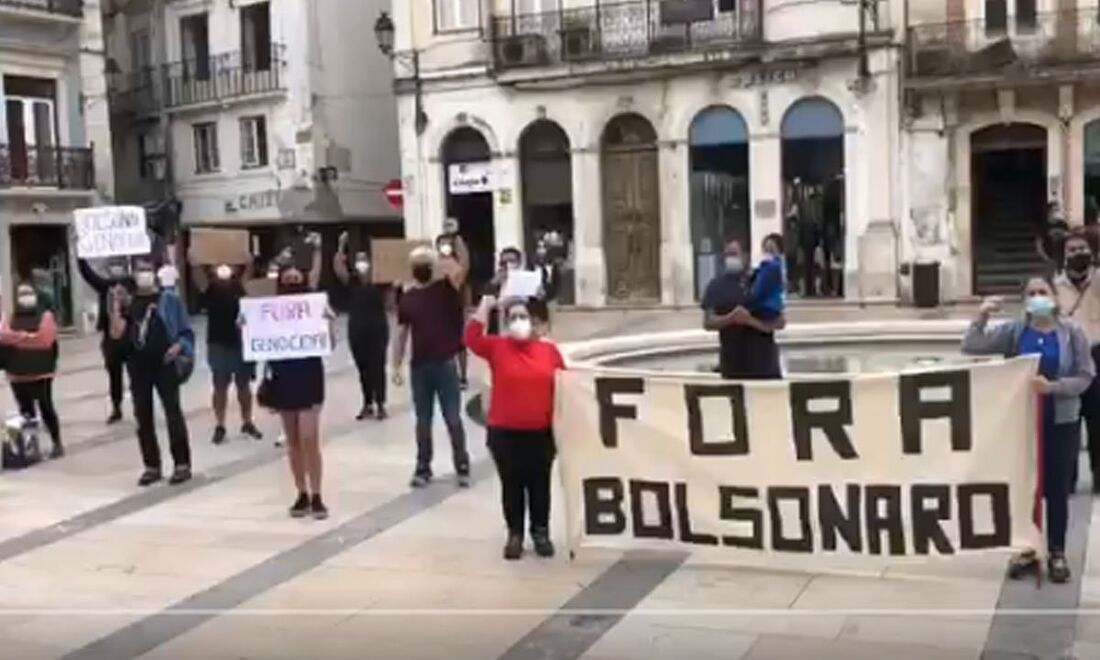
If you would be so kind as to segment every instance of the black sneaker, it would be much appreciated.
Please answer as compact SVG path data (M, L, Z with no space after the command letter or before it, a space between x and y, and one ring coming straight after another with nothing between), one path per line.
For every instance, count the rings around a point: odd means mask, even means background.
M310 512L311 504L309 496L304 493L299 493L297 498L289 510L290 516L293 518L300 518L304 517Z
M456 480L458 487L464 489L470 487L471 483L471 479L469 473L461 472L457 474Z
M59 443L53 445L52 449L49 455L50 459L54 460L62 458L65 454L64 447Z
M111 412L106 421L106 424L110 425L119 422L122 418L122 412L118 409L116 409Z
M183 465L176 467L168 481L169 485L178 485L186 482L192 479L192 472L190 466Z
M246 436L254 440L263 440L263 433L251 422L245 422L241 428L241 433Z
M504 559L511 561L517 560L521 558L524 550L523 545L523 534L518 534L510 533L503 550L503 555Z
M358 421L361 421L374 416L374 409L372 405L366 403L360 410L355 419Z
M376 411L376 420L383 420L387 419L388 415L384 405L379 404Z
M224 426L219 425L215 427L212 439L212 443L216 445L220 445L224 443L226 439L227 434L226 430Z
M531 537L536 554L540 557L547 558L553 557L555 553L555 548L549 537L547 530L543 529L532 530Z
M415 489L424 488L430 484L431 476L429 475L417 473L412 476L409 486Z
M1064 553L1060 552L1053 552L1048 560L1048 569L1050 580L1054 583L1062 584L1068 582L1070 578L1070 570Z
M1022 579L1034 573L1038 572L1040 565L1039 560L1034 551L1026 551L1014 557L1010 562L1008 570L1008 578L1015 580Z
M163 477L160 470L146 469L138 480L138 486L142 487L146 487L160 481Z
M327 508L318 494L314 494L310 502L310 509L312 516L315 520L324 520L328 518L329 514Z

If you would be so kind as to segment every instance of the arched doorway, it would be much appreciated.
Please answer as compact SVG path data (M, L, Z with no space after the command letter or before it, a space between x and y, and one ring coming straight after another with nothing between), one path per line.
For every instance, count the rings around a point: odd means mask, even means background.
M493 278L495 259L495 242L492 163L490 149L483 135L472 127L460 127L451 132L444 141L442 148L442 158L446 188L446 216L457 218L459 231L470 252L470 267L469 280L475 292L479 292Z
M660 300L660 220L657 139L653 126L643 117L634 113L616 116L604 130L601 146L601 161L603 197L603 233L607 280L607 294L610 302L655 302Z
M695 257L695 294L698 298L711 279L720 272L721 257L725 241L736 236L747 249L752 245L749 204L749 152L747 127L741 115L731 108L720 106L704 109L694 118L689 131L690 204L692 239Z
M791 290L807 297L824 296L843 296L845 222L844 135L843 116L834 103L819 97L800 99L788 109L782 121L782 173L784 185L783 229L787 248L788 275Z
M1084 202L1082 207L1084 211L1084 221L1086 225L1096 224L1100 218L1100 119L1087 123L1084 129Z
M558 271L560 279L558 301L568 305L574 302L574 271L571 259L574 230L571 160L570 143L568 137L559 125L551 121L543 119L530 124L520 137L519 147L526 254L533 254L541 241L547 248L547 258Z
M971 246L973 270L974 294L1017 293L1022 278L1043 268L1043 262L1035 247L1035 238L1043 233L1047 217L1047 130L1040 126L1023 123L1012 123L986 127L971 134Z

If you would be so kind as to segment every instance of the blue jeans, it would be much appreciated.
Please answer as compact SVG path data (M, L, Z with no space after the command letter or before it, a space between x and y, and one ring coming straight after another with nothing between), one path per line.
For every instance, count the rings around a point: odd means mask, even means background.
M466 447L466 440L461 418L461 397L458 371L454 359L421 364L411 367L411 387L416 420L417 461L416 475L431 476L432 472L431 466L433 454L432 426L434 414L434 404L437 397L451 439L453 462L457 474L464 475L469 473L469 458Z

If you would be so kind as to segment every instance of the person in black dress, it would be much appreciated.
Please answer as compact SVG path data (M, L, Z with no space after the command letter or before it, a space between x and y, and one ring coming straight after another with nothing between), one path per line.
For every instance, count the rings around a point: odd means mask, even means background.
M321 497L322 462L319 433L320 415L325 396L325 380L323 362L319 356L272 361L267 363L270 392L269 406L279 413L283 426L288 452L288 462L299 494L290 509L291 517L303 517L309 515L319 520L327 518L329 513ZM313 245L313 265L307 277L292 259L281 264L277 283L278 295L301 294L316 290L320 275L320 247L316 241Z
M339 280L349 287L348 327L347 336L354 361L358 371L363 400L363 406L355 419L362 420L375 415L379 420L386 418L386 371L385 367L389 337L389 327L383 289L371 282L369 257L365 251L357 251L354 257L354 273L349 272L347 250L347 232L340 236L338 248L333 260L334 271Z
M102 333L101 350L104 360L104 367L108 374L111 405L111 411L107 419L107 424L114 424L122 419L121 405L124 391L123 371L126 362L125 343L110 336L109 328L110 312L109 298L116 293L129 292L133 290L133 283L126 270L126 261L122 258L112 258L108 264L106 277L102 276L84 259L78 259L78 267L82 277L98 296L98 306L97 329Z

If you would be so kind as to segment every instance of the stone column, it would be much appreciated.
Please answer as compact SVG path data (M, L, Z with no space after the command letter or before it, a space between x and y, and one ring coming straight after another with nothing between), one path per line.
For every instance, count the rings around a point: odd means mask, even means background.
M572 172L574 219L574 236L573 257L576 286L576 303L581 306L603 306L606 302L606 278L602 231L602 207L599 148L585 146L574 152Z

